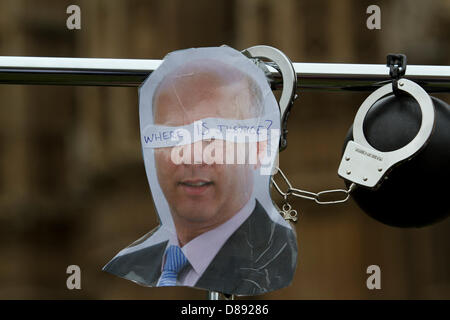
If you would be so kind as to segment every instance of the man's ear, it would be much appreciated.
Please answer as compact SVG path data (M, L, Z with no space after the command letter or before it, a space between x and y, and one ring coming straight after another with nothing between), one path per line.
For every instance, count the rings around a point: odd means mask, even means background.
M260 168L261 166L261 160L262 158L263 160L267 153L267 140L263 140L265 141L258 141L257 146L257 162L254 166L254 168L255 170Z

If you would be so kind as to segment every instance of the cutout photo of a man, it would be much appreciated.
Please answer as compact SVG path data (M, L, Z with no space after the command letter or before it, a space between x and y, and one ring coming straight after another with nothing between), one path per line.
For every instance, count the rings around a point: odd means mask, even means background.
M273 168L276 149L266 140L255 141L254 148L249 147L250 142L238 143L212 138L192 142L181 147L170 145L151 148L143 147L143 154L151 191L161 223L159 227L120 252L105 266L103 270L146 286L188 286L235 295L256 295L282 288L290 284L296 268L297 252L296 236L290 225L280 217L270 198L269 188L270 174L260 174L263 156L271 149L271 162L269 166ZM261 70L239 52L228 47L182 50L169 54L161 65L140 87L140 108L141 134L148 125L158 128L177 128L190 125L204 119L221 119L244 122L256 119L279 123L279 113L277 104ZM256 151L256 161L251 161L251 150ZM233 155L230 162L230 147ZM236 160L243 153L241 161Z

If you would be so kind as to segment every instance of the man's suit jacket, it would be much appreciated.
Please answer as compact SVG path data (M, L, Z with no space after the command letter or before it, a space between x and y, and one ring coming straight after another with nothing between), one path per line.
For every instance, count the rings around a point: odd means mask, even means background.
M292 280L296 268L297 254L297 246L295 234L291 229L272 221L258 201L256 201L255 209L239 228L232 234L219 251L195 285L195 287L228 294L243 295L254 295L261 294L288 286ZM103 270L146 286L156 286L160 276L163 257L168 240L115 258L106 265Z

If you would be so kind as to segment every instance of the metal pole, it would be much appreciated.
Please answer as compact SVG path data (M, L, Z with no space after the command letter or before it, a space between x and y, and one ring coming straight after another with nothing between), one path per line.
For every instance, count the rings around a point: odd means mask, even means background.
M65 58L55 57L26 57L4 56L0 58L0 84L25 84L58 85L107 86L138 86L144 81L146 77L160 65L162 60L130 59ZM294 63L298 81L298 90L354 91L372 91L381 86L383 81L389 80L389 67L379 64L350 64L328 63ZM450 92L450 66L440 66L408 65L405 77L418 83L426 90L430 92ZM280 89L282 85L282 79L276 70L269 65L271 82L274 89Z
M219 293L214 291L208 291L208 300L220 300L219 297Z
M235 298L235 296L233 295L224 294L214 291L208 291L208 300L234 300Z

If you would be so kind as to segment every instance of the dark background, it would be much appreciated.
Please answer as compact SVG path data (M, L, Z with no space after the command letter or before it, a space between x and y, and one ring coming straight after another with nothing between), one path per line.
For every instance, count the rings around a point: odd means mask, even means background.
M139 136L137 88L38 86L1 85L0 90L0 299L205 299L207 292L188 288L145 288L101 271L102 267L121 249L158 225L143 165ZM0 55L162 59L166 53L178 49L226 44L240 50L259 44L276 46L296 62L385 63L386 53L399 52L407 54L409 64L449 65L450 1L441 0L364 1L358 0L273 1L267 0L164 0L64 1L0 0ZM260 299L450 299L450 219L422 229L399 229L383 225L366 216L353 201L341 205L323 206L295 198L291 203L303 216L296 225L299 247L298 269L291 287L255 298ZM289 123L289 148L280 155L280 165L296 187L313 191L343 187L344 183L337 175L344 138L358 108L368 93L299 92ZM81 30L67 30L66 7L75 3L81 7ZM66 268L73 263L81 267L81 290L68 290ZM366 268L373 263L381 267L381 290L368 290ZM368 30L366 9L371 3L381 7L381 30ZM449 103L448 94L435 95ZM274 193L274 200L280 204L281 198Z

